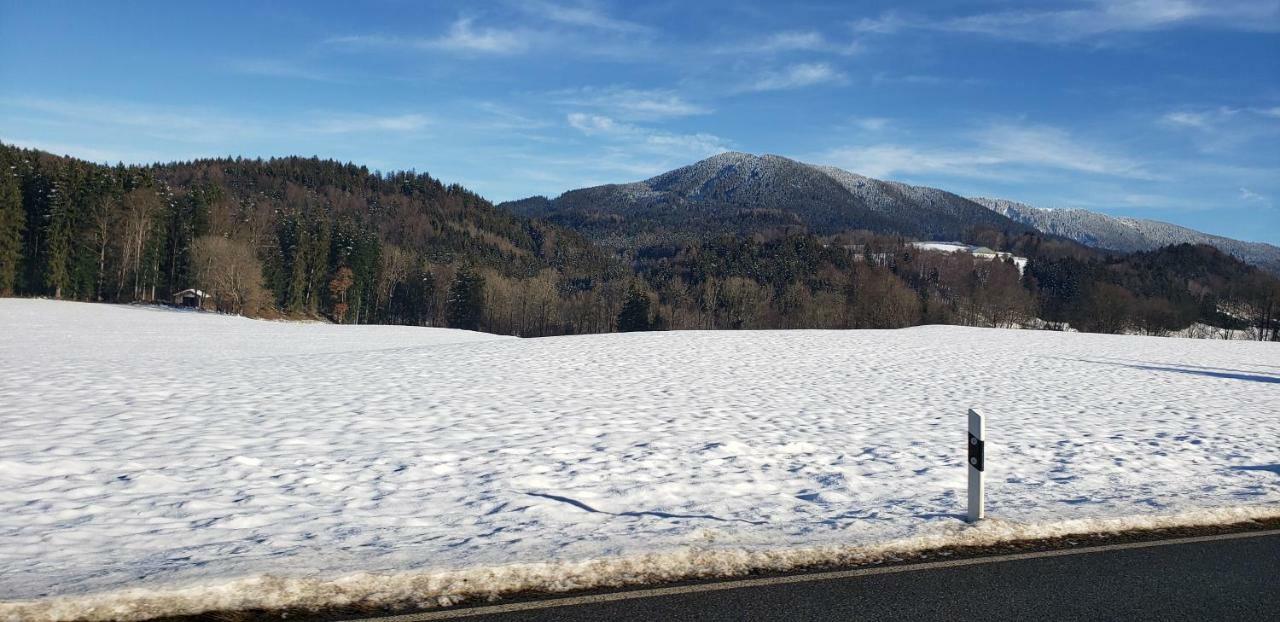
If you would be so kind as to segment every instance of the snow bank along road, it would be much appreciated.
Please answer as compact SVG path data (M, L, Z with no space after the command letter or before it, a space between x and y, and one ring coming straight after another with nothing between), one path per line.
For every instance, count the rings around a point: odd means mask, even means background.
M791 622L970 620L1022 622L1052 618L1055 622L1109 620L1142 621L1267 620L1280 610L1280 577L1274 570L1280 555L1280 530L1226 535L946 561L622 591L563 598L550 598L369 618L361 622L431 622L450 619L471 622L611 622L777 620Z
M273 323L178 311L5 299L0 308L0 619L111 618L232 608L382 602L440 602L522 588L565 589L829 561L854 561L914 547L1100 529L1233 520L1280 514L1280 348L1272 344L936 327L883 331L675 332L523 340L440 329ZM988 416L988 513L993 519L973 528L963 526L965 410L981 406Z

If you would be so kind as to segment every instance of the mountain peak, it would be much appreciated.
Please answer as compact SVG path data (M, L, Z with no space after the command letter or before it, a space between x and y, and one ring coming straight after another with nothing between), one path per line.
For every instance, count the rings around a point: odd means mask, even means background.
M513 202L505 205L515 212L579 227L597 239L619 244L631 237L643 236L649 239L694 239L723 234L752 234L760 231L799 230L822 234L857 229L899 234L924 239L959 239L973 227L989 227L1008 232L1028 232L1027 228L963 198L945 191L871 179L832 167L815 166L777 155L724 152L639 182L570 190L551 202Z

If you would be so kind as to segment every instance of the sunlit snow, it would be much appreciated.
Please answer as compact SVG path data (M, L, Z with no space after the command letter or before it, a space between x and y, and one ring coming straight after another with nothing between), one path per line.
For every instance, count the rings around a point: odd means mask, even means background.
M820 552L907 541L929 542L1107 519L1122 527L1179 515L1221 520L1280 510L1280 348L1275 344L946 327L883 331L676 332L519 339L440 329L262 322L203 313L0 298L0 602L0 618L83 616L87 602L127 618L161 595L191 595L168 614L208 607L337 602L414 592L423 597L475 594L483 581L560 588L591 584L593 572L603 584L644 576L665 577L812 562ZM980 532L963 527L965 412L972 406L987 414L988 524Z

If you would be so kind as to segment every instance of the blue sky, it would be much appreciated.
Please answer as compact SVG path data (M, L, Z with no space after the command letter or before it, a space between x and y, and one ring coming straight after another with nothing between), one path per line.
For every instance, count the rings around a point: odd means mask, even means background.
M1280 243L1280 0L1135 0L1012 3L997 1L754 3L556 1L488 2L371 2L357 9L344 2L0 2L0 141L101 161L143 162L223 155L316 155L361 163L380 170L413 169L468 186L495 201L639 179L727 150L777 154L869 175L1050 207L1082 207L1120 215L1160 219L1242 239Z

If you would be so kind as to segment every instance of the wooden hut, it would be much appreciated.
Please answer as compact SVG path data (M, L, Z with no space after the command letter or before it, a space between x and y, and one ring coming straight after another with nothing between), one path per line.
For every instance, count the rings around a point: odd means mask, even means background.
M205 299L208 297L207 294L197 289L186 289L174 294L173 299L173 305L192 308L202 308Z

